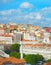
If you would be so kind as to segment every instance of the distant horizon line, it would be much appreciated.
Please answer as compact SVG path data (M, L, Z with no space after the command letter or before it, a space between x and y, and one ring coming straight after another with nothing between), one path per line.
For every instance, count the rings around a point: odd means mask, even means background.
M17 25L21 24L26 25L31 24L29 25L36 26L37 26L45 28L51 28L51 26L41 26L28 23L28 24L20 23L10 22L8 23L0 23L1 24L7 24L5 25L12 24L17 24L15 25L19 24Z

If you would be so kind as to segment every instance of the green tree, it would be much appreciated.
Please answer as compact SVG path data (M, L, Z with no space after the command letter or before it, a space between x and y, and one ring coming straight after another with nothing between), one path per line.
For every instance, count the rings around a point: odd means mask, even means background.
M46 60L46 63L51 62L51 59L47 59L49 60Z
M13 51L19 52L20 48L20 44L16 43L14 44L12 44L10 48L12 52Z
M43 60L43 56L38 54L31 54L25 55L24 53L24 59L25 59L27 63L29 63L33 65L37 63L38 61L42 61Z
M29 63L33 65L36 63L36 55L30 54L28 55L27 55L23 58L25 59L27 63Z
M10 55L11 57L20 58L20 53L15 52L11 52Z
M11 52L11 50L9 49L5 49L4 52L8 54L12 53Z
M36 54L36 61L42 61L43 60L43 56L38 54Z

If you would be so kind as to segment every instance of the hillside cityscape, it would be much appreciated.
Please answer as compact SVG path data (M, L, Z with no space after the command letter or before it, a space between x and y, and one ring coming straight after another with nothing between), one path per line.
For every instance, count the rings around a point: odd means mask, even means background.
M20 46L19 54L20 52L20 55L21 53L20 58L23 59L23 54L38 54L42 55L45 60L51 59L51 28L49 27L44 27L34 26L30 24L24 25L26 24L18 24L14 23L11 23L7 24L0 24L0 57L6 57L6 58L10 56L9 54L12 53L9 51L9 49L10 47L15 44L16 43L17 45L17 42ZM4 53L6 51L7 54L5 55L3 55L3 51ZM12 50L14 47L15 46L13 46ZM10 59L12 59L11 57ZM25 62L24 60L23 62ZM15 52L15 51L14 50L14 52ZM3 58L3 60L4 60L4 59ZM41 65L42 65L42 64L41 63ZM9 52L10 52L10 53L9 53Z
M51 0L0 0L0 65L51 65Z

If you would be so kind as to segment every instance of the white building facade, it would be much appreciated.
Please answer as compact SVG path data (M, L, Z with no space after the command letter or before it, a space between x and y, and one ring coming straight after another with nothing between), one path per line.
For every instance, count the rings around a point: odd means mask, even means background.
M12 44L13 43L12 40L12 36L0 36L0 44Z

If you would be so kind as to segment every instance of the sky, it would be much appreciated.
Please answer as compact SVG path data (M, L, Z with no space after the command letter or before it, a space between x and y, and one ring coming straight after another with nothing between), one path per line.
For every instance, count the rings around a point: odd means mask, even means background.
M11 22L18 24L31 24L35 26L46 27L51 27L51 0L0 0L0 24L7 24Z

